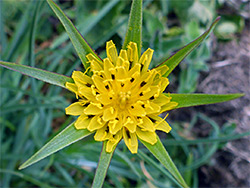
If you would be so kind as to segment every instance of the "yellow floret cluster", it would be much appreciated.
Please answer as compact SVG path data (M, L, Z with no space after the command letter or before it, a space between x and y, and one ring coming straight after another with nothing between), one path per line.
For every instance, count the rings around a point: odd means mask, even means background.
M172 109L179 104L171 101L171 97L167 96L162 93L169 84L168 79L161 76L169 69L165 65L158 69L148 70L153 54L152 48L147 50L138 58L138 51L136 43L130 42L126 50L120 50L119 56L113 42L109 41L106 46L107 56L103 61L98 60L94 55L90 54L86 56L90 65L90 69L91 77L80 71L74 71L72 75L74 83L66 83L66 87L75 93L78 101L66 108L66 114L79 116L75 123L76 129L87 129L92 132L95 132L94 139L97 141L107 141L106 151L111 152L114 146L123 138L126 145L132 153L137 153L138 145L138 138L153 145L157 142L155 130L160 130L168 133L171 129L168 123L158 115L165 111Z

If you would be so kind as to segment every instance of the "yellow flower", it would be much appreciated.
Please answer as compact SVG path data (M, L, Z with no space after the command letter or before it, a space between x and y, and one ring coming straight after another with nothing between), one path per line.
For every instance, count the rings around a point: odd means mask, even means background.
M114 146L123 138L131 153L137 153L138 145L138 141L137 137L153 145L157 142L155 130L160 130L168 133L171 129L168 123L157 115L165 111L172 109L177 106L177 102L171 102L171 97L168 97L162 93L169 83L168 79L162 76L169 68L165 66L159 68L148 70L153 54L153 49L147 49L140 58L138 55L138 51L136 43L130 42L126 50L121 50L119 56L113 42L109 41L106 45L107 57L102 61L95 58L92 54L88 54L86 57L90 66L92 76L88 76L80 71L74 71L72 75L74 83L66 83L66 87L74 93L79 101L72 104L66 108L66 114L79 116L75 123L76 129L87 129L92 132L95 131L94 139L97 141L103 141L107 140L106 152L111 152Z

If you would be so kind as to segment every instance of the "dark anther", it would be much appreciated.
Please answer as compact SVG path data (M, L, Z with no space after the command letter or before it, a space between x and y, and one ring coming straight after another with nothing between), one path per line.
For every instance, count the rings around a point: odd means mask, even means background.
M103 75L100 75L101 78L103 78Z
M120 119L116 117L115 119L118 120Z
M144 104L140 105L143 107L141 108L145 108L145 105Z
M152 122L153 123L157 122L156 121L156 120L149 117L149 118Z
M126 134L130 140L130 137L131 139L130 133L128 129L126 129Z
M105 130L108 134L109 132L109 127L107 126Z
M87 107L90 103L86 103L82 106L84 107Z
M107 85L104 87L107 89L109 89L109 86Z
M96 91L96 94L100 94L100 93Z
M143 119L139 116L137 116L137 119Z
M101 107L105 107L104 106L101 102Z
M108 98L111 100L112 100L112 97Z
M132 67L132 61L129 61L130 65L129 63L129 71Z
M143 92L142 92L138 95L143 96Z
M131 78L130 80L131 84L135 79L133 78Z
M141 72L142 70L144 66L145 65L141 64Z
M144 82L143 80L140 85L142 87L146 84L145 80Z
M93 118L95 116L93 115L88 115L88 118Z
M121 87L124 87L124 83L121 83Z
M131 106L132 109L134 109L134 106Z
M114 80L115 79L115 75L113 74L111 74L112 79Z
M151 100L155 99L153 95L151 98L150 96L150 100Z
M89 83L86 84L87 87L91 87L91 84Z

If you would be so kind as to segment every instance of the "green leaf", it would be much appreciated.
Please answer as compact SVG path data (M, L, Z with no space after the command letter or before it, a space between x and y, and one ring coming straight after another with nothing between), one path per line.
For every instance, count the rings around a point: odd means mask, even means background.
M139 58L141 53L141 49L142 27L142 0L133 0L130 13L128 26L127 30L126 35L123 46L123 49L127 49L126 48L130 41L137 43L138 53Z
M71 124L58 134L31 157L24 163L19 167L19 171L21 169L23 169L37 162L54 153L66 147L67 146L72 144L88 136L93 133L90 132L86 129L81 130L77 130L74 126L74 122Z
M150 144L142 140L140 140L147 148L164 166L174 177L181 185L182 187L186 188L188 187L186 183L176 167L174 163L166 150L163 145L158 136L157 137L157 143L153 145Z
M175 108L175 109L180 108L194 106L210 104L219 103L228 101L244 96L244 94L237 93L235 94L169 94L163 93L166 95L172 97L171 101L177 102L178 104Z
M69 19L57 5L51 0L47 0L48 3L59 19L63 25L71 40L77 52L77 53L81 60L85 68L85 69L89 66L87 63L86 55L90 53L94 55L97 59L101 60L100 58L88 44L84 38L83 38L79 32L75 27L71 21Z
M103 145L101 153L99 160L98 166L96 170L95 175L92 186L92 188L101 188L103 184L109 165L116 147L116 145L111 153L106 152L106 147L107 141L106 141L102 143L104 144Z
M8 69L16 71L28 76L35 78L48 83L59 86L65 88L66 88L65 85L66 82L73 82L72 78L66 76L51 72L40 69L27 66L9 62L0 61L0 66L4 67Z
M205 32L199 37L184 47L178 51L173 55L171 56L165 61L158 66L156 67L159 67L163 65L167 65L169 69L168 70L164 75L166 77L170 74L179 63L189 54L197 47L201 44L201 42L205 40L210 33L211 33L215 26L217 24L220 19L220 17L217 17L215 21L212 24L209 29Z

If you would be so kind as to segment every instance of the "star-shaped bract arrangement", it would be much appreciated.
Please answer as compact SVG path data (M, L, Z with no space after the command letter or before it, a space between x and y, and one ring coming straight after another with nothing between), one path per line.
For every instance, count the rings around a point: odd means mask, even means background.
M157 116L161 113L173 109L228 101L242 96L245 94L223 94L219 95L203 94L165 94L163 92L169 83L167 77L179 63L201 43L211 32L220 18L218 17L207 31L195 40L184 47L154 69L148 70L153 54L153 50L148 49L141 55L142 0L134 0L132 4L126 36L124 41L123 48L118 55L115 46L112 41L107 42L107 58L103 60L95 53L64 13L52 0L46 0L62 23L68 34L85 69L85 72L77 71L73 72L72 78L32 67L22 65L8 62L0 61L0 65L4 67L38 79L42 81L62 87L74 92L79 101L66 108L66 113L79 116L77 120L71 124L58 134L23 164L18 169L23 169L58 151L71 144L95 133L94 138L99 141L103 141L103 147L93 183L91 187L101 187L105 178L108 167L118 142L123 138L127 146L132 153L136 153L138 146L138 138L147 148L164 166L176 180L175 183L180 187L188 187L157 135L155 134L155 130L159 130L169 132L171 129L165 120Z

